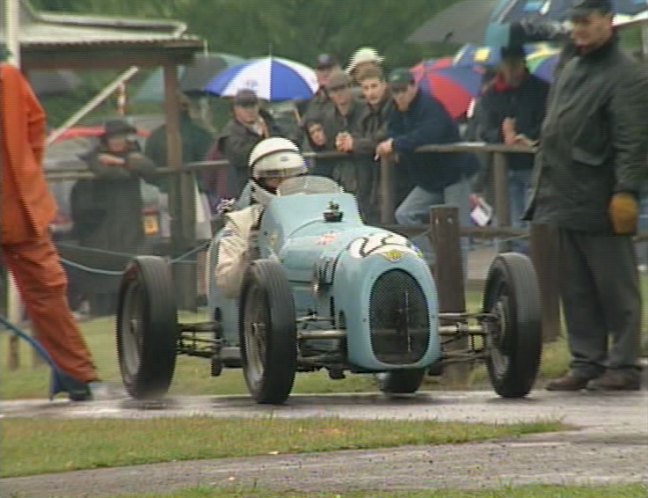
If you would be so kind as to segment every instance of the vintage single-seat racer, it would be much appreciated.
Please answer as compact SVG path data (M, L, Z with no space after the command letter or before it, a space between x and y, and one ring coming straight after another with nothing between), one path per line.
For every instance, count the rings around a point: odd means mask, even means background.
M529 393L535 380L541 356L541 314L535 270L526 255L510 253L497 255L489 269L481 311L474 313L439 313L435 281L421 253L406 237L362 223L354 195L342 192L338 184L324 177L302 176L285 180L267 206L255 232L256 250L251 252L238 298L226 298L213 281L222 231L214 237L208 252L208 321L203 323L179 323L170 268L165 259L148 255L135 258L126 269L121 283L117 324L117 344L122 379L129 394L139 400L163 396L170 386L178 353L211 359L211 375L218 376L224 367L242 367L249 392L258 403L282 403L289 397L296 373L326 369L332 379L344 378L344 373L375 373L380 389L387 394L416 393L426 372L436 371L446 362L485 360L494 390L503 397L523 397ZM447 348L453 341L467 341L470 346L462 349Z

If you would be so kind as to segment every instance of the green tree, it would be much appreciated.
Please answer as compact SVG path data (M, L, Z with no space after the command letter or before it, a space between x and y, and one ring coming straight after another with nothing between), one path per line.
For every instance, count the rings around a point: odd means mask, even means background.
M188 26L188 31L205 39L210 50L233 53L247 57L273 54L290 58L309 64L313 61L318 53L326 51L336 54L342 61L346 61L354 50L363 45L373 46L386 55L388 66L411 65L424 57L453 52L456 47L441 46L423 47L403 43L407 36L433 15L457 0L407 0L401 3L390 0L355 0L351 2L343 0L167 0L163 2L152 0L111 0L32 0L33 5L41 10L74 12L80 14L130 16L144 18L161 18L183 20Z

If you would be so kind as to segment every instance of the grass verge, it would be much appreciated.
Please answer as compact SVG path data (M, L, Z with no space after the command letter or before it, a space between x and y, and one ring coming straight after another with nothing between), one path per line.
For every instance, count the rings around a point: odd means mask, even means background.
M471 491L445 490L435 490L396 492L362 491L343 493L322 493L278 492L256 489L218 489L201 487L178 491L167 495L118 495L110 498L645 498L648 489L644 485L636 484L634 485L620 485L588 487L584 486L538 486L508 487L500 489Z
M391 447L407 445L452 444L516 437L533 433L558 431L566 428L558 421L542 421L507 425L454 423L430 421L356 420L333 418L318 418L298 420L277 419L272 417L248 419L242 418L221 419L208 417L195 417L178 419L120 420L92 419L72 420L3 418L3 462L1 476L5 477L184 460L210 459L271 454L299 453Z

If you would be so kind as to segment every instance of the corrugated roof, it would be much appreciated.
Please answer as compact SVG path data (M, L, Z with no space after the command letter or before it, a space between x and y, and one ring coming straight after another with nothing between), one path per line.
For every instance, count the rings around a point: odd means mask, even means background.
M113 43L117 44L132 43L141 44L179 40L187 40L200 41L198 37L186 35L186 25L180 21L162 20L146 20L110 17L82 16L74 14L67 14L38 12L33 9L28 0L20 0L20 26L19 33L21 46L26 49L33 45L69 45L108 44ZM5 34L4 9L0 9L0 38L4 38Z

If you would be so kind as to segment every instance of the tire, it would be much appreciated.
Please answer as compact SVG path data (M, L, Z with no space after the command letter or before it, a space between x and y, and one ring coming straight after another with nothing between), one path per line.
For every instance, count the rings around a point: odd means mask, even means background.
M294 382L297 364L296 317L294 299L290 285L280 264L274 261L261 259L250 264L245 275L240 296L239 315L239 327L242 365L248 390L258 404L281 404L289 397Z
M136 399L149 399L163 396L167 393L173 377L176 362L177 330L177 311L170 270L166 260L153 256L138 256L128 264L124 272L119 291L116 338L119 363L123 383L128 393Z
M386 394L411 394L416 392L419 388L424 378L425 369L409 369L407 370L397 370L381 373L376 375L378 382L379 389Z
M542 335L540 293L534 268L529 258L519 253L505 253L497 256L489 269L483 301L483 312L494 313L498 318L495 323L488 323L489 333L486 338L488 346L487 368L491 382L497 394L506 398L516 398L526 396L533 386L539 369L542 349Z

